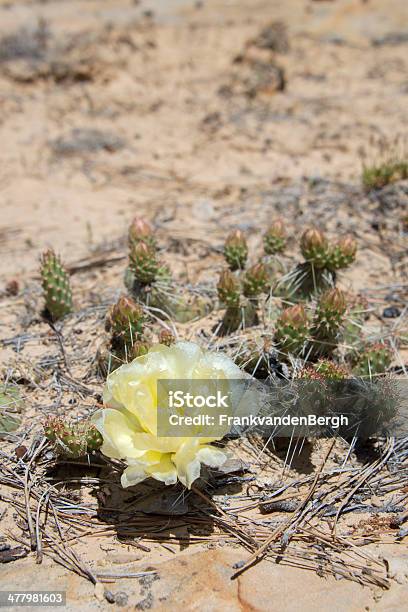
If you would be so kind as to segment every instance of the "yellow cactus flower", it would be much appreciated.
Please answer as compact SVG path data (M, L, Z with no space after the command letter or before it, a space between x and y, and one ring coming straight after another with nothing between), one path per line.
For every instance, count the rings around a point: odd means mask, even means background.
M218 440L228 431L229 426L220 434L219 428L211 437L190 436L186 437L157 436L157 381L164 380L205 381L205 389L211 382L224 385L233 380L247 378L246 374L228 357L222 353L205 350L193 343L181 341L168 346L160 344L153 347L145 354L122 366L109 375L104 390L104 408L98 411L91 419L105 440L100 450L108 457L125 460L128 466L122 474L121 481L123 487L135 485L147 478L152 477L169 485L179 481L188 488L200 476L201 464L218 468L226 461L226 455L224 451L211 445L213 441Z

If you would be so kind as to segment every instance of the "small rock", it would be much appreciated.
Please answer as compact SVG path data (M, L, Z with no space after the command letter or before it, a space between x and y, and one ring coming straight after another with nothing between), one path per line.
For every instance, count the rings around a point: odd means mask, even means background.
M394 306L391 306L384 309L383 312L382 316L385 318L395 318L399 317L401 313L398 307Z
M8 563L27 556L28 554L28 550L22 547L17 547L13 548L7 547L6 550L0 551L0 563Z
M19 292L19 284L17 280L16 279L12 279L8 281L6 285L5 290L7 296L17 296Z
M115 596L111 591L107 590L104 591L104 596L108 603L115 603Z
M398 557L391 559L385 559L388 569L387 573L388 577L393 579L400 584L408 583L408 557Z
M115 603L120 607L126 606L128 602L128 595L124 592L119 592L115 594Z

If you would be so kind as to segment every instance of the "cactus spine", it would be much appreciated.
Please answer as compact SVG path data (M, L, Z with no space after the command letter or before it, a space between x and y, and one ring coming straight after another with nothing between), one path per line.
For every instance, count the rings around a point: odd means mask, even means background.
M60 258L51 248L43 253L41 260L41 276L46 310L53 321L58 320L73 310L72 294L68 272L63 265Z

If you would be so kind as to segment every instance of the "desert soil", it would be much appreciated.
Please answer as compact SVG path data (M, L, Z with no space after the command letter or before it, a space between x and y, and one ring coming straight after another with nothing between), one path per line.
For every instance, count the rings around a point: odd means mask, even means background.
M76 391L65 387L62 398L34 385L37 373L30 373L30 363L40 360L44 369L50 350L59 355L58 342L40 317L41 295L38 280L38 255L45 247L54 246L70 267L77 308L91 306L101 330L107 305L121 292L126 256L126 228L135 214L147 217L156 227L165 255L181 281L213 283L222 264L221 247L227 231L239 227L247 232L252 250L260 249L260 233L275 216L284 217L291 234L293 251L300 231L309 224L319 224L331 235L350 232L361 246L356 264L341 281L348 290L363 291L378 305L378 316L385 306L395 305L403 311L407 297L407 234L401 230L408 204L408 186L404 182L373 195L362 190L362 164L378 159L382 151L403 147L407 134L408 84L408 3L404 0L201 0L41 0L0 1L0 210L0 358L6 369L20 367L29 382L24 409L34 429L39 417L55 408L66 410L78 400ZM116 574L159 568L159 578L117 580L111 587L118 598L113 606L88 582L45 558L39 566L31 556L0 567L1 589L66 589L69 609L106 609L122 605L123 609L186 610L403 610L408 596L407 569L386 591L372 590L349 581L321 578L314 573L263 562L231 582L232 565L246 556L238 547L174 544L168 549L155 544L149 554L112 539L93 539L78 547L95 569L115 566ZM278 19L286 25L289 48L261 49L257 38L263 27ZM88 355L95 354L99 339L97 329L77 322L68 329L78 346L84 333ZM372 553L408 563L402 546L380 545ZM0 500L0 530L12 530L16 518ZM89 362L83 364L71 361L76 380L88 381ZM95 397L85 395L79 400L77 414L86 414L95 407ZM13 278L20 284L18 296L7 295L6 287ZM198 329L185 327L182 334L190 338ZM101 393L102 381L91 381L94 391ZM12 338L28 332L23 343Z

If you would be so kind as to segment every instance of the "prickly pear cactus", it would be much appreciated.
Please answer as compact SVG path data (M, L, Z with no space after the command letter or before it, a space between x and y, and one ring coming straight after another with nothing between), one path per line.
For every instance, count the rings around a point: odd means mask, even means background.
M131 347L133 343L141 337L143 331L144 313L142 307L129 297L121 296L115 305L112 306L108 313L106 320L106 329L111 332L113 344Z
M72 294L69 277L68 273L62 264L60 259L51 248L43 253L41 260L41 274L46 310L53 321L58 320L73 310Z
M240 302L241 288L240 282L238 277L233 274L229 269L222 271L217 285L218 296L221 302L228 307L238 307Z
M224 256L229 267L232 271L244 269L248 255L248 246L244 235L241 230L236 230L228 236L224 245Z
M311 330L311 342L308 348L311 359L312 358L331 355L337 347L347 307L346 300L343 292L336 288L329 290L322 294L318 302L313 323Z
M99 449L103 443L103 439L101 435L95 427L87 422L82 422L70 424L57 417L49 417L44 427L44 434L46 438L54 444L55 449L58 454L65 457L74 459L82 457L88 453Z
M223 319L220 326L219 331L222 335L257 324L258 320L256 298L259 288L264 286L264 273L261 268L258 271L251 268L244 277L242 285L239 278L229 270L224 270L221 274L217 287L219 299L226 307ZM250 298L248 294L252 294Z
M249 298L254 298L258 297L261 293L265 292L268 286L268 275L266 267L264 263L259 263L246 270L245 275L244 273L242 284L244 297L245 296Z
M372 378L370 377L385 373L391 364L392 358L391 350L384 344L380 343L376 343L369 345L365 345L353 358L354 364L353 373L358 376Z
M276 323L275 340L278 349L286 356L289 354L298 355L302 354L306 343L310 336L309 327L309 320L307 314L303 305L298 304L284 310L278 318Z
M275 255L283 252L285 248L286 244L286 233L284 224L282 220L278 219L272 223L264 235L263 238L264 251L266 255Z
M259 321L256 306L252 300L242 297L239 306L229 306L226 310L219 329L219 333L222 335L226 335L240 329L245 329L257 325Z
M130 246L129 259L129 267L134 276L135 280L142 284L152 284L156 279L159 272L160 266L155 249L142 241L138 242L132 242Z
M351 237L347 236L339 240L330 250L327 259L327 268L332 271L343 269L351 265L355 261L357 250L357 243Z

